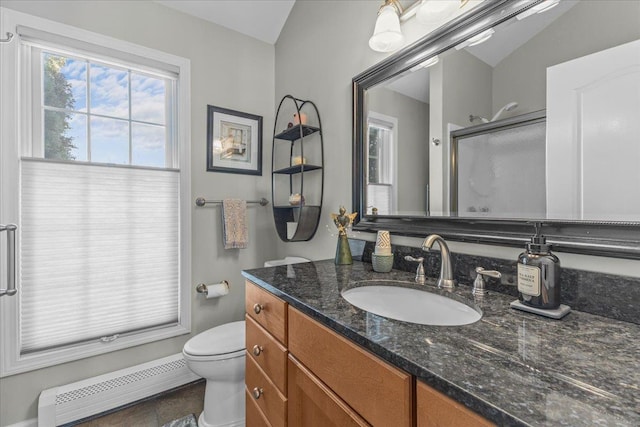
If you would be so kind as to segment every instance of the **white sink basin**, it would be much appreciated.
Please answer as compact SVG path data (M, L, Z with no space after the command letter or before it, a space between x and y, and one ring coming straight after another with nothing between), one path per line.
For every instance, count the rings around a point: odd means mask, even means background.
M456 326L470 324L478 321L483 316L479 312L465 304L444 296L416 289L384 285L369 285L353 288L342 292L342 297L351 304L363 310L392 319L418 324L442 326Z

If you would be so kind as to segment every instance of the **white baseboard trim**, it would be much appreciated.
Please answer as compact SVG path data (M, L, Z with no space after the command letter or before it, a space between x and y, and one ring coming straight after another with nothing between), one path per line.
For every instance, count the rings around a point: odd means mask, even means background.
M140 400L185 384L195 381L200 378L188 369L181 353L175 355L77 382L45 390L41 392L38 404L38 427L53 427L96 415Z

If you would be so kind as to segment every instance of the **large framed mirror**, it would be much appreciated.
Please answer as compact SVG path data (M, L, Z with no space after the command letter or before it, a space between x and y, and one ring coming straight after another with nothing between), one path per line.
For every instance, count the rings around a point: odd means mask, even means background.
M553 3L548 0L501 0L485 2L353 78L353 206L360 215L355 228L366 232L387 229L399 235L422 236L435 232L455 241L521 246L533 232L532 222L543 222L543 232L559 251L640 259L640 68L640 6L638 2L607 0L560 0L557 5L541 12L539 5Z

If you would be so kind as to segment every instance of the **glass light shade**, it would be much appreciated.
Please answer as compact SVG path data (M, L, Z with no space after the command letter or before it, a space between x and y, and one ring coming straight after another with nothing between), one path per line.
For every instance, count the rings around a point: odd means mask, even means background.
M559 4L560 0L546 0L541 3L531 8L531 10L535 11L537 13L541 13L547 11L551 9Z
M410 71L416 71L422 68L427 68L432 66L438 63L439 61L439 57L440 56L436 55L410 69L412 70Z
M400 23L398 14L396 10L393 6L388 5L383 7L380 12L376 21L374 33L369 40L369 47L375 51L382 52L391 52L397 49L402 45L404 38L400 28Z
M438 63L439 62L439 58L438 55L436 55L422 63L421 65L423 68L427 68L432 66Z
M539 4L516 16L517 19L520 20L525 19L525 18L538 13L542 13L547 11L551 9L559 4L560 0L545 0Z
M492 28L490 28L476 35L457 45L455 47L456 50L460 50L464 48L477 45L482 43L490 39L495 32Z
M475 36L471 37L468 41L468 46L474 46L482 43L488 40L496 32L491 28L489 28L489 29Z
M439 24L443 23L452 15L453 15L460 6L460 0L423 0L416 13L416 19L423 24Z

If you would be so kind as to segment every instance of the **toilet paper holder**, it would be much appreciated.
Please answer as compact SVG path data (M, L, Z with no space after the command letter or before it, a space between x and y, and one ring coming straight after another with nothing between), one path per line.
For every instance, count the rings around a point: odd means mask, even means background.
M197 292L205 295L205 296L208 295L209 290L208 289L207 285L203 283L201 283L196 286L196 290ZM223 280L219 283L216 284L223 284L227 286L228 287L230 287L230 285L228 281L227 280Z

